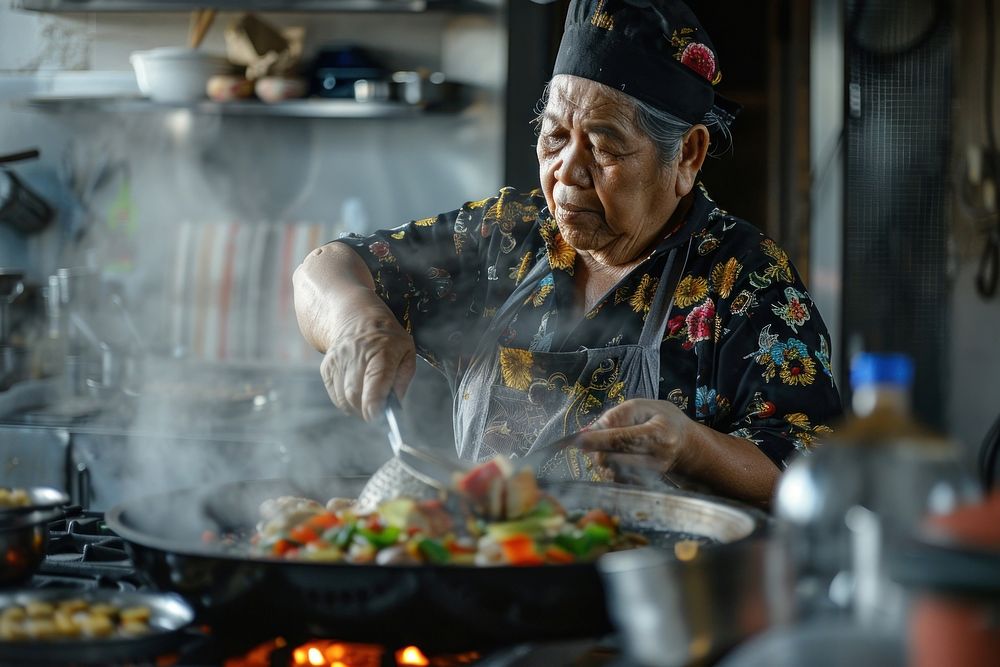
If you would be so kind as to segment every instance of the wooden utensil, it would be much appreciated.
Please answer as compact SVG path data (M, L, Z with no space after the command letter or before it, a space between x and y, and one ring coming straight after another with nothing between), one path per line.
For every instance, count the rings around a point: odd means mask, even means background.
M189 47L195 49L199 47L213 22L217 13L216 9L200 9L192 11L189 33Z

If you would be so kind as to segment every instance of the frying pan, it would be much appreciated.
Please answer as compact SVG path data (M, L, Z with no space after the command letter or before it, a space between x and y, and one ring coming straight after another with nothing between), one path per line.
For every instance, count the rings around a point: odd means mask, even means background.
M284 494L316 498L355 497L367 478L334 478L308 489L286 480L245 481L207 489L177 491L123 503L106 514L106 524L123 539L137 568L156 589L178 593L194 605L201 619L219 629L252 632L257 627L273 633L307 630L317 635L398 645L416 644L436 650L461 650L509 643L516 640L538 640L601 635L611 630L598 571L594 564L523 567L488 567L421 565L356 565L269 559L202 538L204 533L250 532L257 521L259 502ZM766 527L766 515L756 510L707 496L681 491L655 492L611 484L564 482L545 486L568 509L600 508L621 517L624 529L645 532L654 544L665 547L683 537L702 536L712 542L704 551L722 550L760 535Z
M26 505L20 506L0 507L0 524L17 517L17 515L28 514L42 510L50 510L68 504L69 498L65 492L50 487L31 487L24 489L30 502Z
M174 648L183 638L183 629L193 621L193 612L188 604L174 596L158 593L99 589L88 591L57 589L29 589L0 594L0 608L37 602L57 603L62 600L74 598L85 599L89 604L106 603L121 608L144 606L150 608L149 633L131 637L90 638L83 637L56 639L0 642L0 662L5 665L74 664L127 664L133 659L150 657Z

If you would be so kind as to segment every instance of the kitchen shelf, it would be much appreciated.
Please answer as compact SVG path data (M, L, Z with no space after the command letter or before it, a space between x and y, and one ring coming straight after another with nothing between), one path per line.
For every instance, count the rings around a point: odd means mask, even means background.
M358 102L350 100L311 98L272 104L256 101L218 102L206 101L187 104L168 104L155 102L141 97L66 97L46 96L26 99L24 103L30 107L54 111L92 111L128 113L185 110L202 114L269 117L366 119L411 117L432 114L456 113L459 109L451 107L428 110L421 107L400 102Z
M498 6L494 3L472 0L15 0L15 7L23 10L54 13L67 12L178 12L209 8L226 11L291 12L400 12L406 13L431 11L468 12L498 11Z

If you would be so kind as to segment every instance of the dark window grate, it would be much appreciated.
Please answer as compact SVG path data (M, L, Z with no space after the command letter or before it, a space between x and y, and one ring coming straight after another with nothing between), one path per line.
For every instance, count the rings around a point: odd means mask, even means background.
M857 346L873 351L901 351L911 355L918 366L913 404L922 421L943 428L948 322L946 263L948 238L947 191L950 130L950 98L952 82L950 17L947 3L930 0L855 0L847 2L847 95L846 216L844 228L844 354L854 352Z

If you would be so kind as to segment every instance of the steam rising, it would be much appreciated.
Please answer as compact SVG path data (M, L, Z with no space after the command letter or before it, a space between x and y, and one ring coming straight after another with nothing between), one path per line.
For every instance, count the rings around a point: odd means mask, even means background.
M83 112L75 119L81 178L92 177L104 154L113 169L89 199L79 232L83 241L61 238L64 249L44 271L51 274L60 266L91 266L101 277L100 307L80 313L102 342L107 343L116 365L135 369L96 392L78 386L73 402L96 400L102 406L93 431L73 438L75 461L89 471L93 491L89 504L97 510L163 490L197 487L229 481L284 477L305 482L334 475L369 474L390 456L385 429L339 413L328 398L319 376L320 353L306 349L291 311L290 273L310 249L347 230L367 232L363 225L386 227L455 206L464 199L495 189L495 182L469 189L471 152L430 166L421 157L428 138L396 128L349 122L336 126L299 121L266 133L259 119L196 117L192 123L131 115L113 136L97 131L96 119ZM414 389L405 417L415 438L428 433L432 446L453 446L445 383L435 379L434 389ZM89 378L100 378L101 349L91 341L79 344ZM110 293L118 293L141 341L132 333L121 308L111 305ZM216 296L227 279L231 283L224 317ZM313 226L320 231L300 234L287 244L287 234ZM222 321L230 343L220 352ZM393 152L370 149L394 141ZM178 259L188 233L187 260ZM240 257L227 275L226 260ZM197 345L198 317L204 339ZM323 146L338 146L333 156ZM423 377L436 375L425 366ZM397 197L402 186L409 197Z

